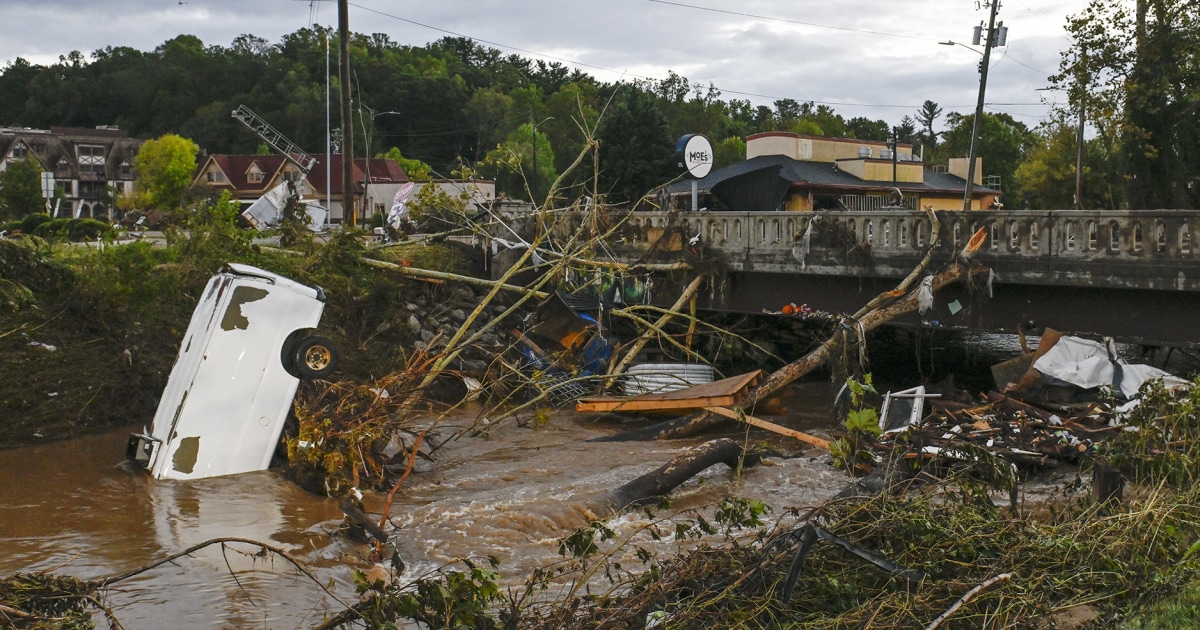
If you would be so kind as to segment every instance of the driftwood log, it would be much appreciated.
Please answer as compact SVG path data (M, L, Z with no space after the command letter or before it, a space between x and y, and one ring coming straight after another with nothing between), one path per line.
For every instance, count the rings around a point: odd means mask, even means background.
M863 334L901 315L918 309L920 289L904 294L897 290L885 294L871 303L880 305L865 312L854 321L848 321L843 328L806 355L786 365L773 373L748 393L742 404L742 408L749 408L825 363L846 343L850 334ZM699 411L693 414L661 423L595 439L595 441L620 441L680 438L695 434L725 422L727 418L708 411ZM973 236L956 261L933 277L931 287L934 292L987 269L973 262L973 257L986 239L986 229L981 228ZM891 297L890 302L880 298Z
M630 506L654 500L665 495L697 474L715 464L722 463L733 469L755 466L760 460L757 454L747 452L736 442L727 438L721 438L687 449L657 469L641 476L589 502L588 509L601 518L615 514Z

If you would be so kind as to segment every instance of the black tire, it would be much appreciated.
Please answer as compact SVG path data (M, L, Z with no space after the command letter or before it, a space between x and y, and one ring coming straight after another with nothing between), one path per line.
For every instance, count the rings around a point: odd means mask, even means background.
M290 355L291 359L291 366L296 376L303 379L324 379L331 375L336 368L339 360L339 355L336 347L330 339L317 335L301 338L295 345Z

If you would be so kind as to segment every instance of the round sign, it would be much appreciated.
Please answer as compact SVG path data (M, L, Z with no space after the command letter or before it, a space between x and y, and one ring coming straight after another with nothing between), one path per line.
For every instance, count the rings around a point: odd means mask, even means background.
M676 149L676 158L679 168L684 171L685 176L695 179L699 179L708 175L712 168L714 157L712 145L705 136L698 134L688 134L679 139Z

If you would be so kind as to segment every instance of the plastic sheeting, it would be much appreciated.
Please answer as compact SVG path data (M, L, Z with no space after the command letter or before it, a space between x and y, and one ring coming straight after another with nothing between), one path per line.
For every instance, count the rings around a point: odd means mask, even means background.
M1033 368L1042 374L1085 389L1109 386L1119 390L1125 398L1133 398L1144 383L1159 378L1168 386L1187 386L1189 382L1159 369L1143 364L1131 364L1118 357L1110 339L1103 343L1070 336L1064 336L1033 364Z

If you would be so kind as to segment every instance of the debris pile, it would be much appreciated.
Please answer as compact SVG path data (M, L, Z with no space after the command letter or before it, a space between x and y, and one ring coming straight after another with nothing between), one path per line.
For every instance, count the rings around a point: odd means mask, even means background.
M951 463L955 460L970 460L977 448L982 448L1022 468L1037 469L1052 467L1056 462L1075 463L1094 452L1096 443L1123 429L1122 425L1112 423L1112 414L1098 403L1082 406L1070 412L1052 412L992 391L978 404L931 400L932 411L919 423L884 433L874 447L881 453L892 452L906 459L935 460Z

